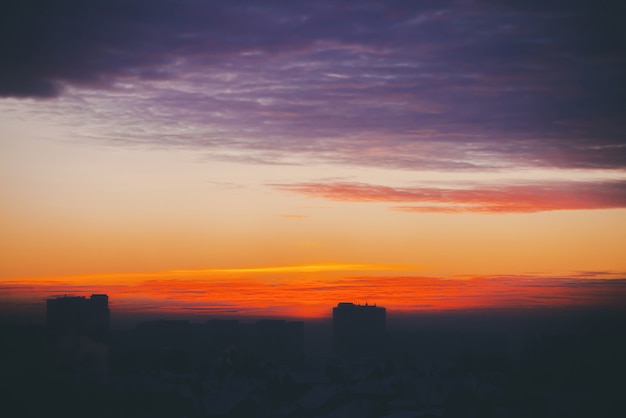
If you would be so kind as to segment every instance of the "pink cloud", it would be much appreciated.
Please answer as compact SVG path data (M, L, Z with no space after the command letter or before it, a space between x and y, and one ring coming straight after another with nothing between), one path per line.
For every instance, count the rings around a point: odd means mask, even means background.
M306 183L273 185L279 189L303 194L308 196L338 201L404 203L411 205L396 205L393 209L414 212L451 212L502 213L527 213L557 210L601 209L622 208L626 207L626 181L608 181L606 182L547 182L524 185L499 185L467 189L416 187L397 188L363 183Z

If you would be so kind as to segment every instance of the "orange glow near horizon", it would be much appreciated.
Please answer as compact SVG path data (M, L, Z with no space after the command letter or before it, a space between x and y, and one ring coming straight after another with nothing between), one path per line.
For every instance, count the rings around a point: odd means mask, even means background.
M575 307L623 307L626 300L626 280L603 277L579 277L573 278L510 276L479 276L457 279L410 276L366 276L336 277L326 274L332 266L300 266L248 269L219 269L192 271L164 272L125 275L126 280L119 280L123 275L100 275L85 282L85 276L62 278L45 278L2 282L4 305L10 302L41 311L44 299L64 294L87 295L94 293L108 293L113 314L116 318L139 313L185 316L237 316L303 318L319 318L328 317L333 306L342 301L377 304L386 307L391 314L431 311L493 309L562 308ZM347 265L356 271L364 266Z

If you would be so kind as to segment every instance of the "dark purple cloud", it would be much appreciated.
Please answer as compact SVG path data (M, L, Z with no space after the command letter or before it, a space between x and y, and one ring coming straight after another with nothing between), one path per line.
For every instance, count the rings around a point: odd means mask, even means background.
M292 1L110 0L5 1L0 12L0 97L61 98L69 88L95 88L108 93L119 93L125 84L144 87L143 94L125 98L116 96L118 106L126 109L110 136L125 141L247 151L244 159L277 162L284 153L309 155L325 161L413 169L466 169L523 166L574 168L624 168L626 164L626 52L623 3L618 1L397 1ZM149 124L168 126L212 126L212 131L144 135L132 125Z

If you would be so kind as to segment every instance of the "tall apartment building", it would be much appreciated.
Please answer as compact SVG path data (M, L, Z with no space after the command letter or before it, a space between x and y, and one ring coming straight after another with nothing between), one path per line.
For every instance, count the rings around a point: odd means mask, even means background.
M386 309L375 305L359 305L351 303L342 302L333 308L333 346L335 354L351 356L374 356L382 354L384 350L384 346L386 329Z
M89 298L78 296L67 296L47 299L46 312L47 329L49 336L54 338L68 335L73 336L83 336L90 337L97 341L107 341L109 332L110 314L108 303L108 296L105 294L94 294Z

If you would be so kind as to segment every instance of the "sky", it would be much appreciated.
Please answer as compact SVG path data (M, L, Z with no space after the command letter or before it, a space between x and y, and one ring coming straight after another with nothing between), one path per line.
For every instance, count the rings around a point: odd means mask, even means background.
M394 313L430 310L587 306L617 307L626 305L626 62L626 32L622 21L626 8L622 1L531 1L513 0L361 1L55 0L3 1L0 20L0 312L11 315L42 310L44 298L65 294L108 293L113 313L147 311L184 314L325 317L337 302L378 303Z

